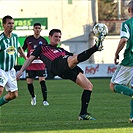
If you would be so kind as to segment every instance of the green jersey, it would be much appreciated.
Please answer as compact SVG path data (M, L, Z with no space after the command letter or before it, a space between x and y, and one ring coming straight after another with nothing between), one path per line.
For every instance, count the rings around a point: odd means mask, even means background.
M12 33L12 36L9 38L6 37L4 33L3 33L1 34L0 35L0 68L6 71L7 71L11 70L14 66L16 61L17 55L17 50L19 46L20 48L20 45L18 41L18 36L16 34Z
M121 65L128 66L133 66L133 18L131 18L127 20L122 23L121 28L121 32L120 30L121 33L120 34L121 38L127 38L128 39L125 51L124 52L124 58L121 63Z

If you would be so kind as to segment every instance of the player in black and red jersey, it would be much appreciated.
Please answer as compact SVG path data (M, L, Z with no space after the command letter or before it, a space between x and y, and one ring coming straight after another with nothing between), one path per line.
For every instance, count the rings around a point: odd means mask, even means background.
M77 64L86 60L90 58L91 55L97 51L101 51L102 49L102 44L101 37L99 37L99 38L95 45L89 49L79 54L75 55L74 54L67 51L62 48L56 46L60 43L61 37L61 31L58 29L52 29L49 34L50 42L50 44L48 45L39 45L28 59L24 64L21 69L17 75L17 80L21 76L23 71L29 66L31 62L39 56L41 60L45 63L48 69L55 75L57 75L64 79L69 79L71 80L83 88L84 90L82 94L81 101L81 110L79 116L79 120L95 120L95 118L91 117L89 113L87 113L87 110L90 99L93 86L91 82L85 77L81 68L77 66Z
M34 92L34 88L33 83L35 77L38 76L38 77L41 87L43 98L43 105L47 106L48 105L50 104L47 101L47 88L45 82L45 64L38 58L36 59L30 64L26 70L27 84L29 92L31 96L31 105L36 105L36 96ZM29 58L30 56L33 52L35 48L39 45L41 46L42 45L48 44L46 39L41 36L40 37L41 28L41 24L39 23L35 23L33 28L34 34L34 35L29 36L25 39L23 47L22 47L24 51L27 49L27 57Z

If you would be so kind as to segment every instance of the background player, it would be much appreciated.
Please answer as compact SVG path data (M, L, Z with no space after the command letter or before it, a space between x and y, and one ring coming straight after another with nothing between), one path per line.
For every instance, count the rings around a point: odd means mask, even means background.
M36 60L34 60L26 70L27 84L29 92L31 96L31 105L36 105L36 96L34 92L34 88L33 83L35 77L38 76L41 87L42 94L43 98L43 105L47 106L50 104L47 101L47 88L45 82L45 68L46 70L45 65L38 57ZM37 46L39 45L43 45L47 44L46 38L45 40L42 36L40 36L41 29L42 31L41 26L41 24L39 23L35 23L33 28L34 34L34 35L29 36L25 39L23 47L22 47L24 51L27 49L27 57L29 57Z

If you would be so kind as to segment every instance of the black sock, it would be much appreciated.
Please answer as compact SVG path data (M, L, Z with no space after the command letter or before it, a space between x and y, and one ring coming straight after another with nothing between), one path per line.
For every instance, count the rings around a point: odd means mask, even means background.
M33 84L26 84L28 85L28 89L31 96L34 97L35 97L34 92L34 88Z
M89 103L91 95L91 92L93 91L85 90L84 90L82 94L81 102L82 106L81 104L81 110L80 114L83 115L83 114L87 114L87 110Z
M43 101L47 101L47 88L44 80L40 82L41 86L42 93L43 97Z
M79 63L85 61L90 58L93 53L97 51L97 48L95 44L93 47L89 49L82 52L83 53L78 54L77 59Z

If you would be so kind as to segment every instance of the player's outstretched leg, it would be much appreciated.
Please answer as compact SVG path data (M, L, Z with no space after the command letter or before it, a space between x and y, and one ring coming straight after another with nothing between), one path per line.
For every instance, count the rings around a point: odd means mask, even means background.
M98 36L98 40L94 40L96 41L96 44L98 51L102 51L103 50L103 46L102 43L105 38L105 34L104 36L102 33Z
M103 50L102 41L104 40L104 36L100 35L97 41L96 40L96 44L92 47L87 50L83 51L82 53L78 54L77 59L79 63L85 61L90 58L92 54L93 54L97 51L99 51Z

